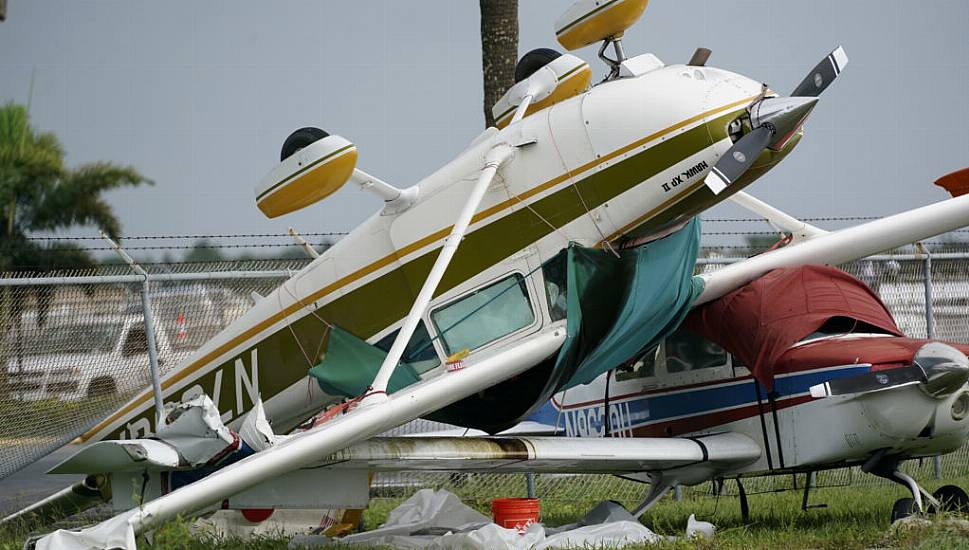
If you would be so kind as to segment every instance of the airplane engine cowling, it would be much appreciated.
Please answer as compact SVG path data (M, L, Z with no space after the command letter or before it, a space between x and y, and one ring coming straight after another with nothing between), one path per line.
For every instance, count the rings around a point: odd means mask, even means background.
M256 188L256 205L268 218L274 218L300 209L322 200L338 190L349 180L355 169L358 154L355 145L341 136L329 135L296 151L283 160L265 176Z

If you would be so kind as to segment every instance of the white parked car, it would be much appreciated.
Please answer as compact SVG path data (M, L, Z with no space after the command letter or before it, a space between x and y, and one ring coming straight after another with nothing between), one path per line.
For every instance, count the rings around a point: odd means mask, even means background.
M7 341L7 380L11 397L23 400L34 400L46 398L70 400L133 392L150 384L150 374L147 341L142 315L104 316L68 323L57 322L45 324L42 328L27 330L19 339L15 333ZM174 357L166 330L156 330L156 341L160 367L164 368Z

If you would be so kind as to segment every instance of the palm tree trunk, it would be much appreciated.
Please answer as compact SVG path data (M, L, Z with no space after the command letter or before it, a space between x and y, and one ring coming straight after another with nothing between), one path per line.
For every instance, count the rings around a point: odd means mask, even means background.
M486 127L494 126L495 123L491 108L514 83L514 76L518 53L518 0L479 0L481 19L481 35L484 90L483 104Z

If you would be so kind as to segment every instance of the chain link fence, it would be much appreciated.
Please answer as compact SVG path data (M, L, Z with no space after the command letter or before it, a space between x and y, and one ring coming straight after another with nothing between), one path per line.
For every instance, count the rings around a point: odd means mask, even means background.
M163 375L252 306L254 295L265 295L311 260L293 259L145 264L148 279L134 273L127 265L109 265L86 271L0 274L0 480L76 437L150 383L147 335L140 294L147 283L153 314L159 367ZM902 329L911 336L969 342L969 244L942 242L924 249L908 248L841 266L870 285L884 299ZM524 496L530 491L523 475L400 473L378 475L372 488L376 498L402 498L423 487L445 487L469 502L484 505L496 496ZM590 475L535 475L533 492L546 499L636 502L646 492L643 484L610 476ZM697 272L714 269L762 250L755 247L719 246L703 248ZM818 486L884 482L850 468L818 473ZM940 470L943 476L964 475L969 469L969 447L943 457ZM421 420L391 431L392 435L449 429L446 425ZM789 488L794 481L768 477L747 490L755 492ZM923 479L936 473L931 460L907 465L911 473Z
M252 306L254 293L264 296L309 261L305 260L200 263L147 266L148 278L134 274L127 265L103 266L89 271L36 274L7 273L0 280L0 479L74 439L151 383L147 336L140 294L147 283L153 313L158 364L163 375Z

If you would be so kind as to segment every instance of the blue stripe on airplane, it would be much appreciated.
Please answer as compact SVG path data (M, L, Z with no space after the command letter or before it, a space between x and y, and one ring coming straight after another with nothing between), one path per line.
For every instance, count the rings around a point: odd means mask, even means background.
M726 381L717 385L697 388L690 390L679 390L674 387L663 393L642 395L611 401L610 406L622 404L623 408L622 415L627 427L634 427L646 423L681 417L687 417L710 413L717 410L756 404L756 395L751 379L735 382ZM869 365L857 365L784 376L775 379L776 400L807 393L811 386L834 379L869 371ZM557 421L562 425L562 418L577 411L602 408L604 402L600 400L584 406L560 411L550 400L526 420L554 426ZM761 391L762 398L766 400L766 391Z

